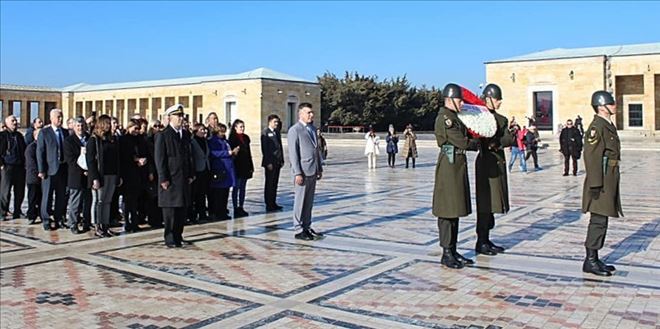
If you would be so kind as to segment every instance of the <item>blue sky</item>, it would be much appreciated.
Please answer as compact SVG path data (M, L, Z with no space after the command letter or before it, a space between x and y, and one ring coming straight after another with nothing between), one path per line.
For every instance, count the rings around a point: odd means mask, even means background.
M413 84L442 87L446 82L457 82L474 89L485 77L483 62L557 47L568 48L656 42L660 42L659 2L651 2L309 2L24 2L0 1L0 82L60 87L80 82L100 83L236 73L260 67L266 67L311 80L327 71L341 75L347 70L387 78L406 74Z

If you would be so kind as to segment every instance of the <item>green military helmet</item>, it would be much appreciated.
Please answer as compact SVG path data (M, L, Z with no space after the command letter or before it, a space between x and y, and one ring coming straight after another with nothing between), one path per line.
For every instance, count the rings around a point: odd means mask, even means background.
M498 100L502 100L502 93L501 89L498 85L490 83L483 90L482 96L480 96L484 99L487 97L491 97Z
M591 105L594 107L609 105L615 104L615 101L613 97L609 92L602 90L601 91L597 91L593 93L591 100Z
M460 86L456 84L452 83L448 83L444 88L442 92L443 97L463 99L462 90Z

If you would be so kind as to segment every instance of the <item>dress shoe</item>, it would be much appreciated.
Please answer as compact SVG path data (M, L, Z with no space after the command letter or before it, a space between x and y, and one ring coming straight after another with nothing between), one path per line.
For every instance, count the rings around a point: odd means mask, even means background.
M248 213L244 211L241 207L236 207L238 208L234 208L234 218L239 218L248 216Z
M566 172L562 175L564 176L568 176L568 173Z
M266 209L267 212L276 212L282 210L282 207L276 206L268 206Z
M457 260L465 265L473 265L474 263L475 262L471 259L465 257L459 253L457 251L455 247L452 248L452 253L455 259L457 259Z
M274 204L274 208L279 209L277 210L281 210L284 208L281 206L276 204L275 206Z
M505 248L494 244L492 241L488 241L487 244L489 245L490 249L496 252L497 253L501 253L505 251Z
M322 239L324 238L324 234L323 233L319 233L315 231L316 230L310 228L309 231L314 238L318 240L318 239Z
M174 248L177 246L174 244L167 244L166 242L166 247L169 248Z
M43 227L44 231L51 231L52 229L50 225L48 224L44 224Z
M444 248L443 250L443 254L441 260L441 264L445 265L447 267L455 269L460 269L464 267L463 263L456 259L451 250L451 248Z
M477 243L477 245L475 247L475 252L478 254L480 254L492 256L497 255L497 252L490 247L491 246L486 243Z
M71 233L75 234L76 235L82 233L80 230L78 230L77 226L72 226L70 229Z
M25 215L21 213L15 213L12 215L12 219L19 219Z
M599 258L598 254L598 250L593 250L593 251L595 255L595 259L599 266L601 270L611 272L613 272L617 269L615 267L611 265L607 265L602 261Z
M182 244L189 245L193 245L194 243L193 241L187 240L182 239L181 242Z
M577 173L573 173L573 176L577 176Z
M303 240L308 241L314 240L314 236L308 231L307 230L303 230L303 231L294 235L295 239Z
M600 276L610 276L613 274L609 271L608 271L600 266L597 256L597 250L589 249L587 247L586 252L587 256L583 264L583 272L592 274Z
M184 246L180 243L178 243L173 246L176 248L181 248Z

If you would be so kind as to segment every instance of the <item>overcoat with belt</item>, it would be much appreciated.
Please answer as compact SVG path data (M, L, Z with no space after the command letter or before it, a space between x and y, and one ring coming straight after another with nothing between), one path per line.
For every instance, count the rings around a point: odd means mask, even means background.
M158 175L159 184L168 181L170 185L166 191L159 185L158 200L158 207L189 207L192 203L192 197L190 179L194 178L194 171L191 148L191 133L182 128L182 138L170 125L161 132L155 135L155 154L154 159Z

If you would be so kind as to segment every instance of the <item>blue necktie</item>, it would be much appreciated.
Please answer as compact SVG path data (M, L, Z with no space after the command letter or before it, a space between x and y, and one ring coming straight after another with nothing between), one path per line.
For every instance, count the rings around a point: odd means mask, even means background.
M315 131L314 133L310 125L307 125L306 127L311 139L312 139L313 143L316 144L316 140Z
M58 160L61 162L63 159L63 154L62 145L63 140L62 136L61 129L58 128L56 131L57 133L58 151Z

